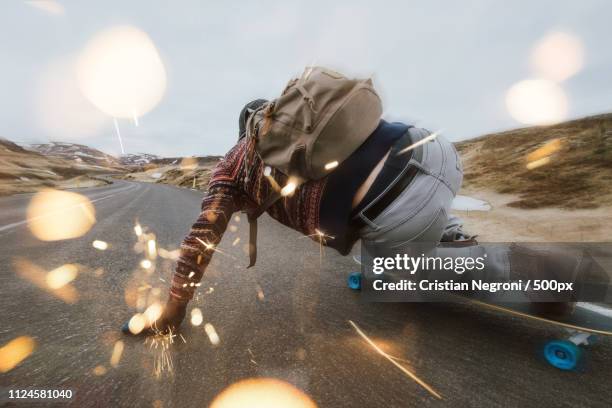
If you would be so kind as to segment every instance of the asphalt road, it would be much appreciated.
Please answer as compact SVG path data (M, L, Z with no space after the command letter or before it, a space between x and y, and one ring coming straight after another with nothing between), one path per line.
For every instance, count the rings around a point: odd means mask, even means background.
M609 407L612 400L612 342L609 337L587 351L585 365L579 372L563 372L550 367L537 356L544 341L564 334L559 329L463 304L369 304L360 301L359 295L346 287L346 277L355 267L350 257L342 257L327 249L321 259L320 246L266 217L260 223L258 265L246 270L247 258L241 246L248 240L245 216L226 235L201 285L199 298L192 304L202 310L204 323L212 323L221 341L214 347L202 326L193 326L186 320L182 334L186 343L177 337L169 352L175 369L156 378L153 371L154 352L140 340L124 339L119 332L120 325L136 311L126 303L126 294L145 280L165 293L172 270L172 261L157 258L155 271L147 276L139 266L144 254L136 252L135 221L156 235L158 247L175 250L199 212L201 193L162 185L118 182L110 186L79 190L95 203L97 223L86 235L76 239L45 243L34 238L25 223L25 210L32 195L0 198L0 314L0 344L23 335L34 337L37 349L17 367L0 376L3 403L13 406L38 406L44 403L6 400L7 389L37 388L72 389L75 395L70 404L80 407L126 406L205 407L227 386L241 379L264 376L282 379L300 388L322 407L387 407L458 406L465 407L530 406ZM73 284L80 298L71 305L17 275L16 266L25 261L48 271L67 263L79 264L81 271ZM386 352L403 360L399 362L440 393L440 401L371 348L348 322L353 321ZM115 368L109 363L116 341L124 340L125 348ZM104 240L110 245L106 252L92 248L92 240ZM232 246L238 236L242 242Z

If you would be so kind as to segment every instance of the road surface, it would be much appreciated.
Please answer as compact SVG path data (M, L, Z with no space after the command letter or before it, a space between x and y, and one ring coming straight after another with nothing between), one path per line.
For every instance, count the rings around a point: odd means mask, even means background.
M321 255L319 245L266 217L260 221L258 266L247 270L243 245L248 240L245 216L227 233L205 277L193 307L202 309L203 325L192 326L187 317L182 334L186 343L177 337L169 352L174 368L157 378L153 369L154 352L140 340L124 339L117 329L136 311L126 303L143 272L139 265L144 254L136 252L135 222L156 234L158 248L175 250L198 213L202 193L163 185L117 181L111 186L78 190L94 203L97 221L91 231L77 239L45 243L34 238L23 220L31 194L0 198L0 310L2 314L0 341L2 345L19 336L31 336L36 342L34 353L0 379L4 399L8 389L35 387L74 390L71 406L86 407L121 406L205 407L227 386L239 380L254 377L275 377L303 389L320 407L571 406L609 407L612 400L612 342L607 338L589 351L583 372L562 372L549 366L537 357L542 343L563 333L554 328L461 304L369 304L360 302L359 295L346 288L346 275L355 268L350 257L340 257L328 248ZM18 276L16 268L25 262L47 271L67 263L80 264L81 271L73 284L80 298L72 305ZM351 320L378 345L442 396L439 400L380 355L357 334ZM148 282L165 292L172 270L172 262L159 257ZM220 342L214 347L203 327L208 322L216 329ZM124 341L124 350L114 367L110 362L117 340ZM103 252L92 247L92 240L106 241L110 247ZM28 406L13 400L9 406Z

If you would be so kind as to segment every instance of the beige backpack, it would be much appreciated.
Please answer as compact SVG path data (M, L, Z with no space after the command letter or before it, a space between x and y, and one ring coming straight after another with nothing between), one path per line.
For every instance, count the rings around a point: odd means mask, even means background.
M322 67L307 67L300 78L292 79L278 98L265 104L249 117L246 128L247 137L255 138L255 149L265 164L277 169L289 177L295 187L309 180L319 179L327 175L358 148L378 126L382 113L381 101L370 79L349 79L338 73ZM271 194L259 208L249 214L251 244L250 249L250 266L254 265L256 258L256 236L257 230L256 219L283 195L280 189Z

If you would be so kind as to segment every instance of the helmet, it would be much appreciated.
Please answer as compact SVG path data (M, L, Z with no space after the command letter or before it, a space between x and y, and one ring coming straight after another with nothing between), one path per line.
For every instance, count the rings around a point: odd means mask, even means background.
M244 106L241 111L239 117L239 140L243 138L246 134L246 124L250 114L269 101L265 99L255 99Z

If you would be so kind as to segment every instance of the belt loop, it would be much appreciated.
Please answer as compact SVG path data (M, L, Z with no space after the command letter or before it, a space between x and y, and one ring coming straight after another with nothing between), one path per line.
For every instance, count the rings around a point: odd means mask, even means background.
M417 168L424 173L430 175L432 175L432 173L420 162L414 159L410 159L408 166L413 166Z

